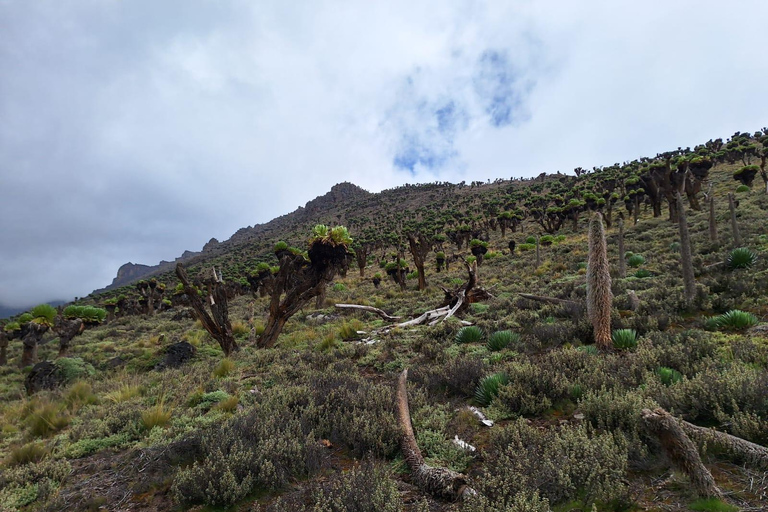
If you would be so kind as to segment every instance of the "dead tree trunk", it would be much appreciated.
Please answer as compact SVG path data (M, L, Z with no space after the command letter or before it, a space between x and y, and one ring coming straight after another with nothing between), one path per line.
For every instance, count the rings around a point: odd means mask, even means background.
M768 470L768 448L745 440L735 436L709 428L700 427L685 421L680 421L683 431L692 439L698 443L716 447L734 456L738 461L761 470Z
M176 264L176 274L180 281L194 311L203 326L219 344L226 357L234 351L238 351L239 347L235 341L228 315L228 307L226 293L223 285L223 281L213 268L213 278L209 280L210 292L209 299L211 314L208 313L202 299L200 297L196 288L192 286L188 278L186 271L181 263Z
M400 374L398 379L396 404L398 419L402 433L401 444L401 449L412 475L413 481L418 487L436 497L452 501L456 501L475 492L469 487L467 477L450 469L430 466L425 462L416 441L412 426L407 395L407 369Z
M375 313L383 319L387 321L397 321L401 319L401 317L395 317L391 316L381 309L370 306L359 305L353 304L335 304L335 307L339 309L349 309L365 311Z
M709 471L703 464L695 446L685 433L674 417L661 408L655 410L643 409L640 416L648 430L659 439L671 463L685 474L690 480L698 494L704 497L721 497L722 493L716 485L714 479Z

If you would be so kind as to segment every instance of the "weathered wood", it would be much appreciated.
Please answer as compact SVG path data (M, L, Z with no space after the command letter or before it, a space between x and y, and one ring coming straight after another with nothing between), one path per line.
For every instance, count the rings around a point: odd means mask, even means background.
M353 309L375 313L376 314L385 320L394 322L402 319L399 317L391 316L381 309L370 306L359 305L353 304L335 304L335 307L339 309Z
M446 468L433 467L426 464L416 441L412 426L407 395L407 368L398 377L396 404L398 419L401 429L401 449L412 475L413 481L418 487L436 497L453 501L460 499L475 492L468 484L468 480L466 476Z
M211 315L207 311L205 306L196 289L191 284L182 263L176 263L176 274L182 285L191 305L202 325L220 345L226 356L239 349L234 337L228 317L228 310L226 294L221 278L213 271L214 278L210 284L210 302Z
M695 446L676 419L663 409L657 408L652 411L648 409L641 410L641 417L648 431L657 437L673 465L684 473L690 480L698 494L704 497L721 497L722 493L715 483L714 479L709 471L704 465Z
M762 446L732 435L709 428L697 426L685 421L680 421L683 430L688 436L699 444L705 444L708 446L714 446L734 456L744 463L757 469L768 470L768 448Z

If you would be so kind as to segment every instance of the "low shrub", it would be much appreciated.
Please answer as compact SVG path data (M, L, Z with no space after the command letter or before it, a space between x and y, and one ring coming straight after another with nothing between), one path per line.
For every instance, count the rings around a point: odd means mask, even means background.
M747 329L756 325L759 321L757 317L751 313L738 310L730 310L723 314L710 318L705 321L705 329L710 330L721 329L739 331Z
M749 268L754 265L757 259L757 254L752 251L748 248L743 247L734 249L730 252L726 261L727 267L732 270L745 268Z
M520 338L520 335L508 330L504 330L495 332L489 336L487 346L490 351L498 351L507 347L511 344L519 342Z
M637 332L632 329L616 329L612 331L612 340L614 348L621 350L627 350L637 348Z
M18 447L12 448L5 462L7 467L12 467L30 463L36 463L41 461L47 457L50 453L50 449L42 442L31 442Z
M504 373L497 373L483 378L479 383L475 391L474 397L476 404L483 406L487 406L491 404L494 399L498 396L500 388L509 382L508 376Z
M219 363L213 371L212 374L214 377L221 378L227 377L229 375L233 372L236 366L235 362L229 358L223 358Z
M641 254L637 254L635 253L628 257L628 258L627 262L630 267L635 268L639 267L640 266L645 263L645 259Z
M162 401L155 406L141 413L141 423L145 430L149 431L156 427L164 427L169 423L172 413L172 411L166 408Z
M665 386L669 386L678 382L682 381L682 374L676 370L671 368L662 366L662 367L657 368L656 373L660 380Z
M456 343L463 344L470 343L474 343L478 342L482 340L484 334L482 330L477 326L465 326L460 329L457 333L455 337Z
M597 434L584 426L542 429L527 424L525 420L520 419L493 432L486 457L487 461L480 477L476 479L476 487L482 496L479 501L487 505L469 510L499 511L506 510L548 510L545 500L553 504L579 499L587 505L598 500L606 502L624 497L626 493L627 445L623 439L610 433ZM517 502L524 504L524 508L513 508Z

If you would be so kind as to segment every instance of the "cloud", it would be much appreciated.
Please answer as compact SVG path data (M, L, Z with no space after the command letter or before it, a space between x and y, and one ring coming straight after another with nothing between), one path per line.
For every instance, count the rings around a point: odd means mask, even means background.
M768 3L751 0L732 10L712 1L646 2L627 5L604 1L426 2L349 3L320 1L298 6L286 2L109 0L41 1L6 0L0 3L0 236L0 303L28 303L83 295L110 282L120 264L130 261L151 264L200 248L210 238L227 239L235 230L287 213L344 180L374 191L408 182L482 180L609 164L764 126L768 108L755 94L768 77L768 64L757 57Z

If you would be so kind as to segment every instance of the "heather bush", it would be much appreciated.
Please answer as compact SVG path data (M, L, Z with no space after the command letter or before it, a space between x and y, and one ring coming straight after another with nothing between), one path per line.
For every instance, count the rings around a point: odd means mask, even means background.
M607 501L623 497L626 491L624 480L627 466L627 442L620 436L615 436L608 432L599 434L584 426L541 429L531 426L522 419L494 431L486 455L487 462L476 482L478 490L487 500L482 508L475 510L510 510L521 495L527 497L528 508L539 500L529 500L537 491L552 504L578 499L590 504L596 500ZM535 507L531 510L542 510Z
M484 334L482 330L478 327L473 325L464 327L459 330L455 337L455 341L460 344L469 343L474 343L478 342L483 339Z
M498 389L498 403L511 412L520 415L534 415L539 414L551 408L556 402L569 396L571 385L560 372L551 373L537 365L526 362L515 362L505 367L505 374L508 381Z
M47 458L38 462L32 462L5 469L0 475L0 510L17 510L38 501L43 502L50 496L54 494L61 484L71 473L71 465L66 461Z

